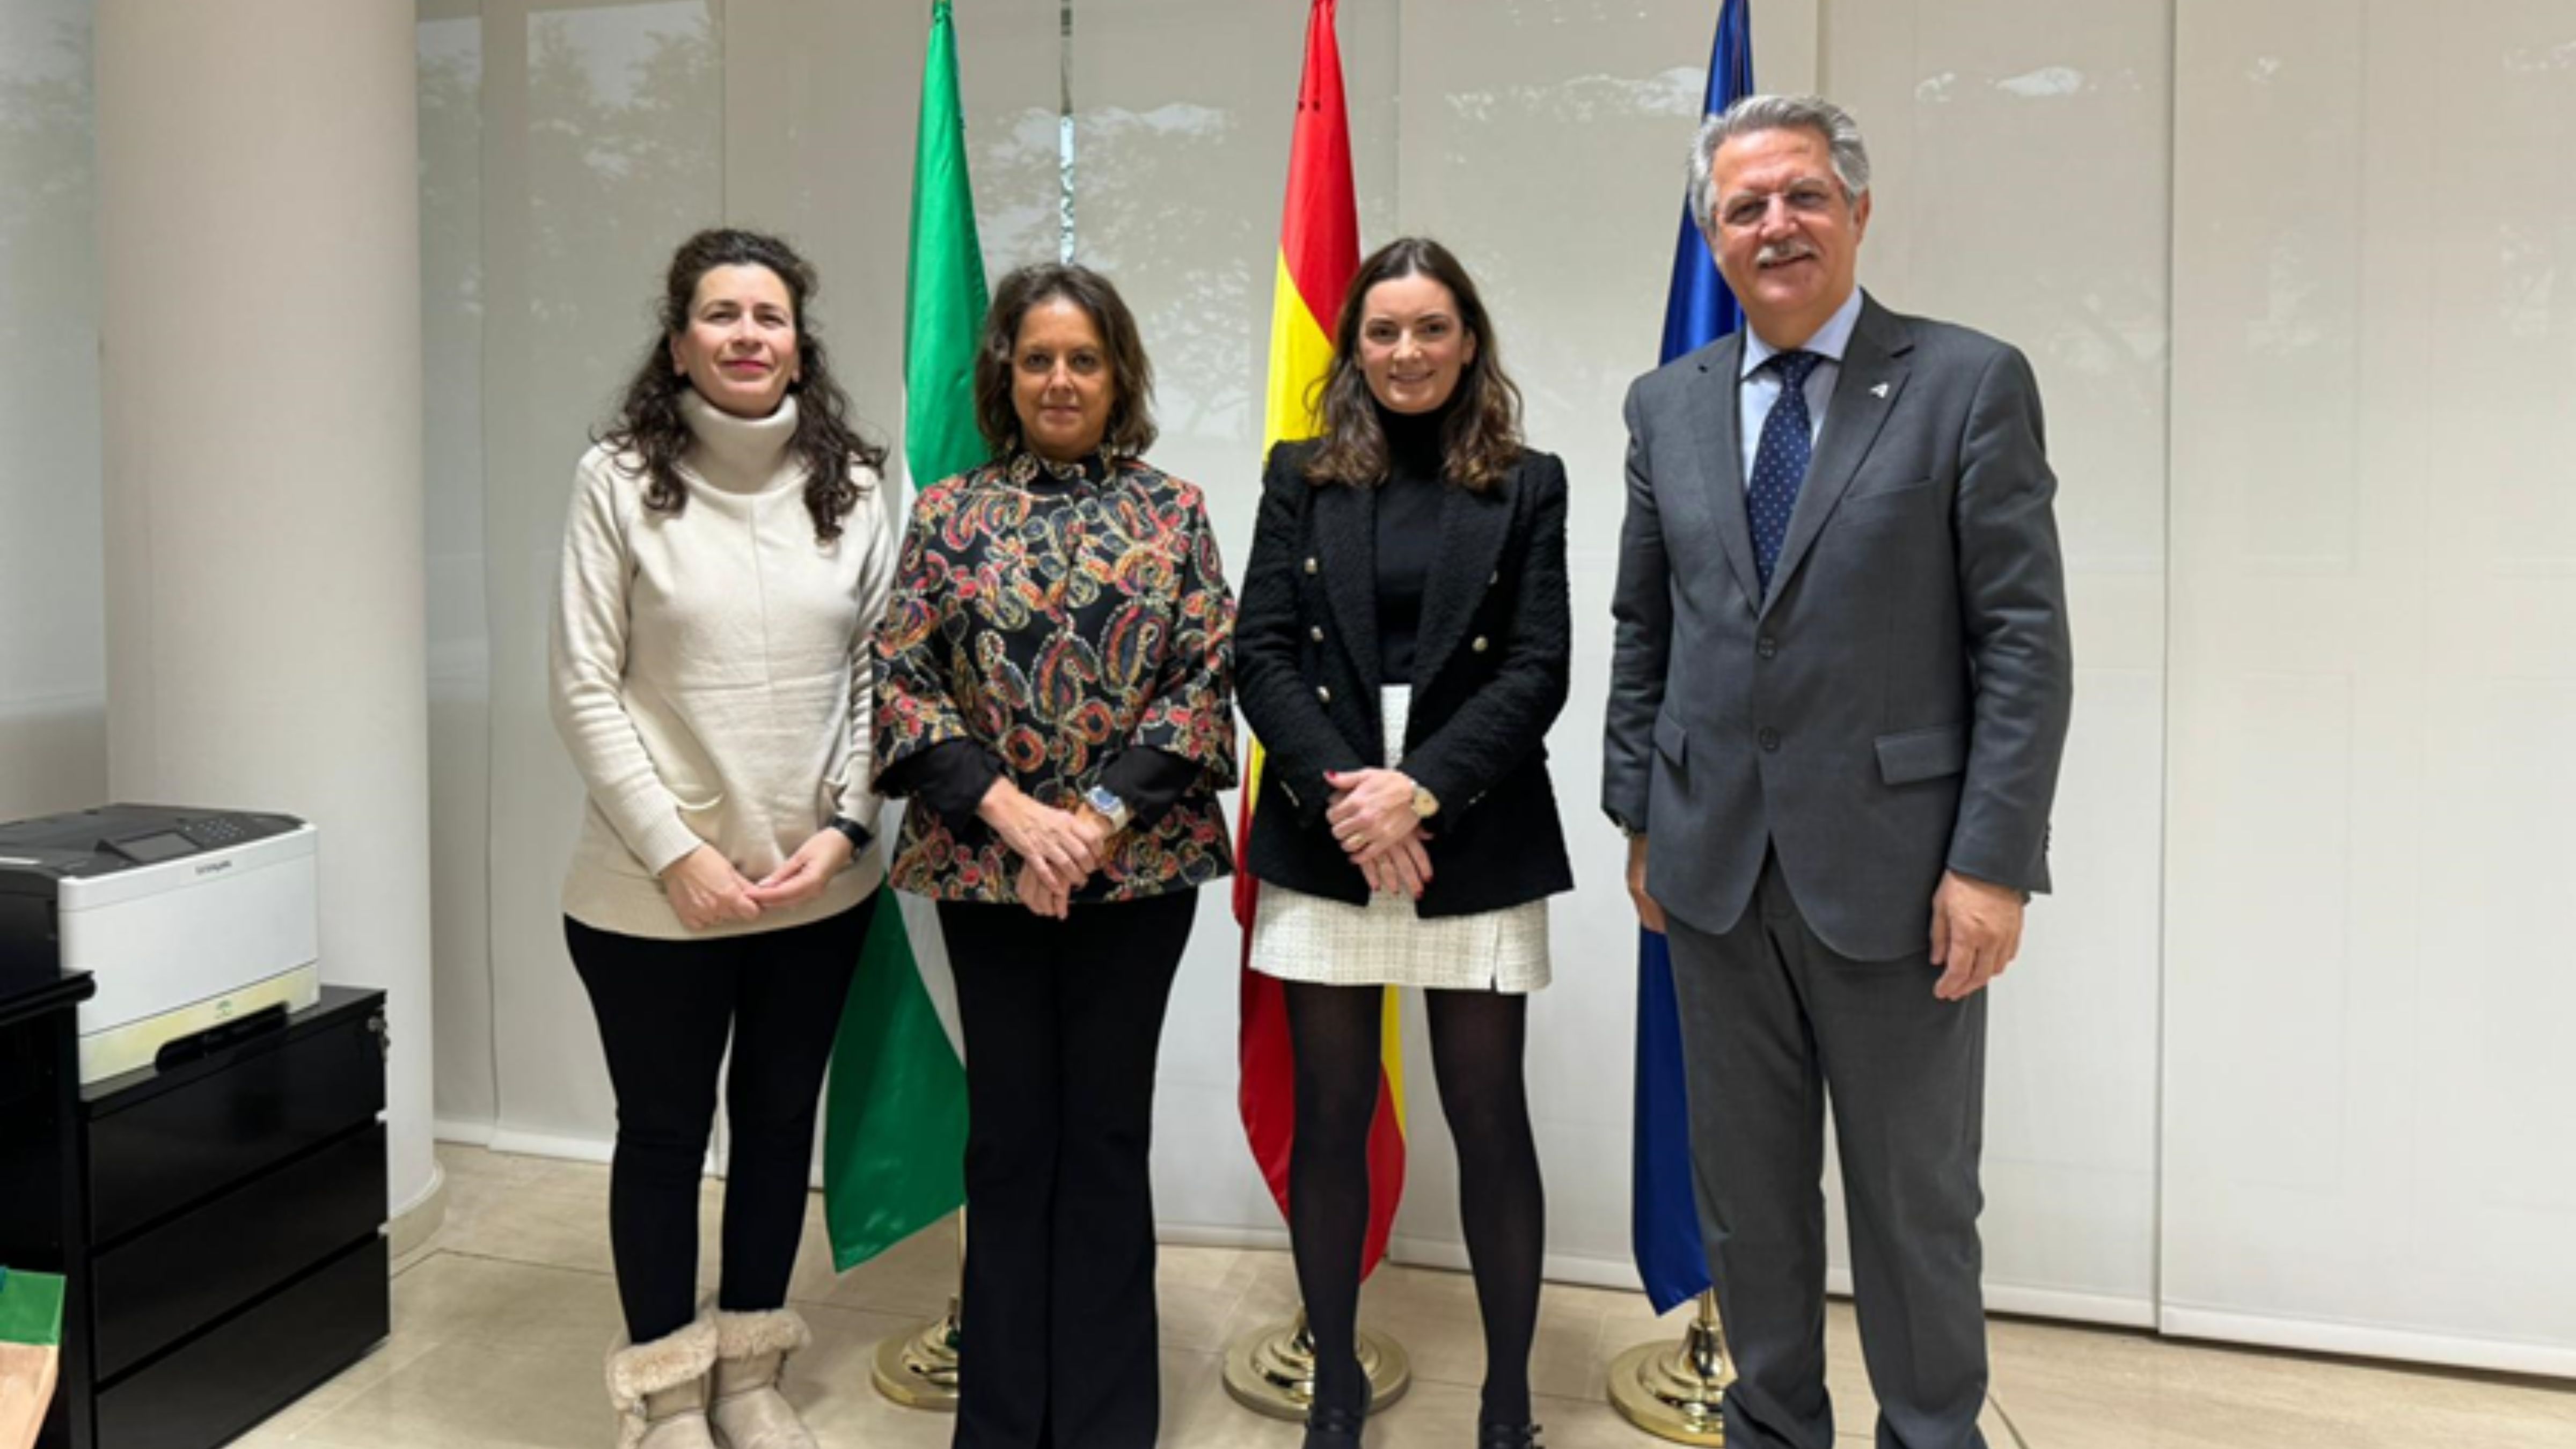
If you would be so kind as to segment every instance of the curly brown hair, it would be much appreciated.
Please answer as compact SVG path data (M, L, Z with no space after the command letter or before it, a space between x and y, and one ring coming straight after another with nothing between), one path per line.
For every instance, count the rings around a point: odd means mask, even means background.
M820 288L812 267L782 238L732 227L703 230L683 242L672 256L656 317L661 327L625 388L615 422L593 438L636 460L628 475L646 478L645 506L675 516L684 510L688 496L677 467L693 440L679 403L692 384L672 367L671 342L686 331L698 284L708 272L723 266L757 265L775 274L789 291L797 338L801 377L788 385L798 401L797 424L788 447L805 465L804 500L820 542L834 541L862 493L850 477L854 463L875 471L885 463L886 448L860 435L850 418L851 402L830 371L826 349L806 305Z
M1357 362L1368 294L1380 282L1419 275L1440 283L1453 295L1461 326L1475 342L1474 356L1465 364L1450 404L1443 434L1444 479L1477 492L1496 485L1523 453L1520 391L1500 365L1498 343L1481 297L1463 265L1439 242L1419 236L1392 240L1364 260L1349 287L1337 321L1332 365L1308 398L1321 417L1323 441L1305 467L1309 481L1371 487L1385 480L1391 464L1377 403Z
M1017 335L1028 312L1045 301L1064 300L1082 309L1098 332L1111 369L1112 396L1102 442L1103 449L1116 456L1141 457L1159 436L1152 414L1153 374L1134 316L1108 278L1077 264L1043 263L1016 268L998 283L984 321L982 342L973 372L978 428L996 458L1008 457L1022 446L1020 422L1011 396Z

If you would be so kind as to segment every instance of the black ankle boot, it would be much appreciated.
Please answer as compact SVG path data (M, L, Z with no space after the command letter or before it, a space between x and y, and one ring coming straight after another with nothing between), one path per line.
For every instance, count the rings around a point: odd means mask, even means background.
M1360 1449L1362 1428L1365 1422L1364 1412L1318 1402L1309 1407L1302 1449Z
M1540 1436L1540 1427L1533 1423L1503 1424L1480 1422L1475 1449L1544 1449Z

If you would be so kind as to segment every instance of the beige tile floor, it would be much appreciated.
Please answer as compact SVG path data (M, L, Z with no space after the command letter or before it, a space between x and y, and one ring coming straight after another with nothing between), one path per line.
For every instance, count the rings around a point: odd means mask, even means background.
M606 1169L442 1146L451 1192L447 1223L431 1243L396 1267L393 1336L381 1349L240 1441L248 1449L482 1449L607 1449L615 1437L600 1385L601 1357L618 1317L605 1240ZM2569 1449L2576 1444L2576 1390L2552 1385L2167 1342L2143 1335L1999 1319L1992 1327L1995 1393L1984 1420L1993 1449ZM954 1241L936 1229L845 1277L830 1273L816 1213L790 1295L814 1326L817 1346L791 1366L791 1389L826 1449L945 1446L950 1420L892 1406L869 1387L873 1345L943 1309L954 1278ZM1166 1247L1160 1263L1166 1444L1179 1449L1295 1449L1296 1427L1255 1417L1232 1404L1218 1378L1223 1346L1237 1332L1284 1317L1295 1302L1289 1262L1278 1252ZM1373 1449L1431 1449L1470 1442L1482 1359L1471 1288L1462 1274L1390 1267L1366 1290L1363 1319L1397 1337L1412 1354L1418 1383L1370 1432ZM1551 1449L1653 1449L1604 1403L1605 1367L1627 1346L1677 1338L1680 1320L1657 1321L1639 1294L1549 1285L1534 1357L1534 1384ZM1847 1305L1835 1304L1829 1323L1831 1385L1847 1444L1868 1444L1873 1410ZM709 1229L720 1190L711 1183L706 1202Z

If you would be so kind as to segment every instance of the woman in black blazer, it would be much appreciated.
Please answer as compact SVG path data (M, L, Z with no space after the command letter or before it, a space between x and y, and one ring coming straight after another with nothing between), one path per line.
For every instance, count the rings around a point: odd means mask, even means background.
M1355 1315L1369 1199L1365 1145L1376 1100L1384 988L1424 986L1439 1095L1459 1150L1462 1218L1483 1317L1488 1360L1479 1449L1534 1445L1527 1377L1542 1262L1543 1198L1522 1075L1527 995L1549 980L1546 898L1573 883L1542 743L1567 696L1570 614L1565 559L1566 482L1560 460L1521 445L1518 393L1501 368L1488 316L1466 271L1438 242L1403 238L1363 262L1338 320L1335 358L1322 390L1322 437L1273 450L1240 601L1236 648L1239 703L1268 753L1244 865L1262 881L1250 964L1283 981L1296 1073L1288 1217L1318 1368L1306 1446L1356 1446L1369 1392L1355 1352Z

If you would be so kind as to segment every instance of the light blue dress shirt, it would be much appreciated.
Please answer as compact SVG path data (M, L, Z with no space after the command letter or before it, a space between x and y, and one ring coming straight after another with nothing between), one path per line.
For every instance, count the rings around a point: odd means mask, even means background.
M1747 325L1738 384L1740 477L1749 489L1762 430L1783 386L1777 370L1764 370L1763 363L1784 349L1768 345ZM1799 349L1828 358L1811 371L1803 384L1811 428L1811 447L1821 433L1840 367L1864 300L1857 286L1849 297Z

